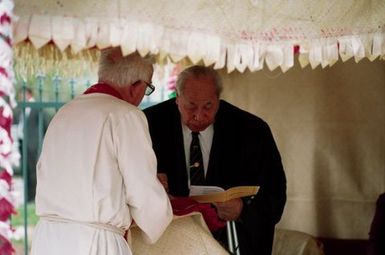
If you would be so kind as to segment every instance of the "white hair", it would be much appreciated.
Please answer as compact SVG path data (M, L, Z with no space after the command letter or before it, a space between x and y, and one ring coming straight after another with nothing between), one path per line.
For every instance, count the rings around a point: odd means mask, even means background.
M222 81L220 76L217 71L209 67L197 65L188 68L184 70L178 75L176 83L176 91L178 95L182 95L184 91L185 83L187 79L197 79L201 77L210 77L214 80L214 84L216 89L216 93L218 97L219 97L223 89Z
M142 57L136 52L123 57L120 47L111 48L103 49L100 56L98 74L99 82L103 82L108 84L112 86L122 87L131 85L140 80L146 81L152 78L153 70L153 59L149 57Z

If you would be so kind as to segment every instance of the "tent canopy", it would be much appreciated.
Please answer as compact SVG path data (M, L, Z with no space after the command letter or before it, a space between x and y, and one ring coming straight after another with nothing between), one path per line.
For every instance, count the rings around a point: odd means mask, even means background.
M108 0L89 1L67 0L15 0L15 13L19 18L14 28L15 52L16 57L28 56L33 61L35 55L23 54L37 48L48 59L57 57L58 62L76 56L94 59L99 49L120 45L125 55L136 50L143 54L149 53L157 55L159 61L167 60L211 64L218 69L224 78L224 98L242 108L262 117L271 126L281 152L288 180L288 200L280 226L310 233L317 236L358 239L367 239L375 198L385 187L384 155L385 142L384 92L385 26L385 0L323 0L319 1L303 0L269 0L210 1L194 0L177 1L167 0ZM285 73L268 71L280 67ZM319 68L333 65L337 61L332 68ZM70 68L79 69L71 63ZM20 60L17 64L29 62ZM377 61L360 60L364 58Z
M19 45L28 39L37 50L51 42L61 51L70 50L73 55L85 50L95 48L101 49L112 46L121 46L123 53L128 54L136 50L143 55L150 53L157 55L159 60L170 59L175 62L186 59L194 63L202 62L207 65L214 65L215 69L226 68L229 73L235 70L243 72L247 69L253 72L261 69L265 66L272 70L278 67L285 71L294 66L294 57L297 52L301 67L311 64L312 69L320 65L323 67L332 65L339 59L345 60L354 57L357 62L366 57L372 60L378 58L385 59L385 2L381 0L318 1L308 0L293 1L281 0L267 1L257 0L223 1L186 0L182 1L174 0L90 0L86 1L70 0L62 1L40 0L15 0L15 15L19 17L15 25L14 42Z

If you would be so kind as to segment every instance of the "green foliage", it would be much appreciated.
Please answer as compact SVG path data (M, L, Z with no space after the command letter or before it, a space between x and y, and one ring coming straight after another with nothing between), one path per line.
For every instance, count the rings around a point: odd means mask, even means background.
M11 225L12 227L23 226L24 224L24 206L22 206L16 209L17 213L16 215L12 215L11 220ZM35 212L35 203L33 202L27 204L27 219L28 225L30 225L35 226L38 220L38 217Z

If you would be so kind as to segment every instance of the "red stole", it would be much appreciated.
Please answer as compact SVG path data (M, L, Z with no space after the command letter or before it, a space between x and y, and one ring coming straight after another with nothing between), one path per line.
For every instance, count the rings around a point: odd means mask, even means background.
M104 83L98 83L94 85L93 85L86 90L83 94L101 93L110 95L120 99L123 100L123 99L119 92L109 85Z

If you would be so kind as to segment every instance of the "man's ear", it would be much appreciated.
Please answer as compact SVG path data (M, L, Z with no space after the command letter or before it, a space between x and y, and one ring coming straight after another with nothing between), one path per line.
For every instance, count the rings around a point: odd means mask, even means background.
M135 82L135 83L128 87L127 92L129 99L131 104L138 106L142 100L144 95L143 87L140 81Z
M128 87L129 91L129 95L132 97L135 97L137 94L139 89L140 91L141 89L140 85L139 87L141 81L136 81L136 82L132 84L132 85Z
M135 93L137 86L132 85L127 88L128 90L128 95L132 98L135 94Z

